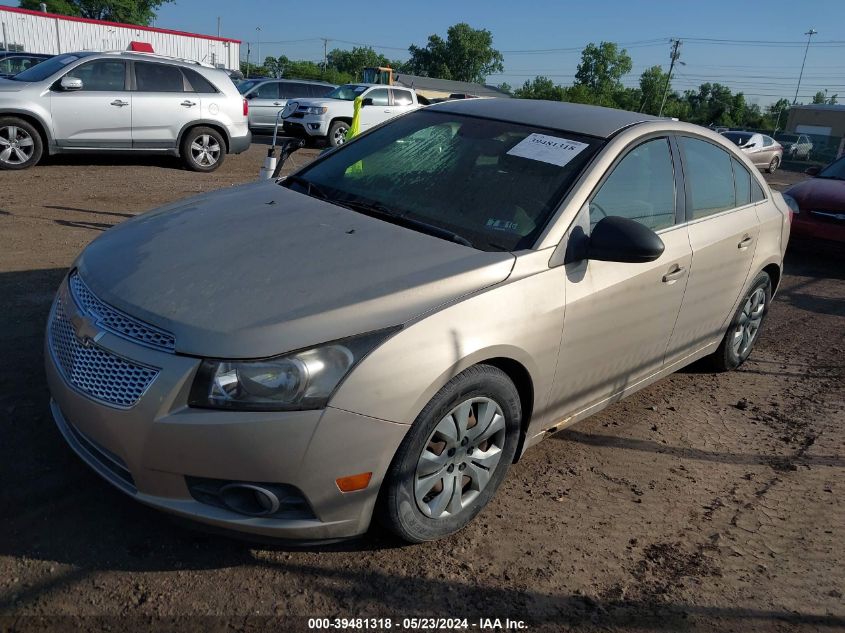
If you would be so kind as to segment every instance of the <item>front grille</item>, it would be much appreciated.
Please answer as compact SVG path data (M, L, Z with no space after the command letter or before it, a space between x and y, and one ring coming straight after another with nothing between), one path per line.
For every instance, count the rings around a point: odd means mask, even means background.
M140 321L117 310L99 300L88 288L77 273L73 272L69 278L69 286L72 294L78 305L95 318L99 326L110 332L127 339L159 350L171 352L175 351L175 337L170 333Z
M78 340L67 314L61 296L57 298L49 328L49 340L51 351L66 381L76 389L92 398L117 407L126 408L132 407L151 384L158 374L158 370L129 361L101 348L92 342L84 344Z

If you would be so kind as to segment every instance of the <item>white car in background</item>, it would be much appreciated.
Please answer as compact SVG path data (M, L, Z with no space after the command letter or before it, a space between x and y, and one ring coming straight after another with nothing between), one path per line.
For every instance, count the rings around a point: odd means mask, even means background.
M333 147L343 144L354 114L354 99L360 96L364 99L360 117L360 127L363 131L390 119L420 107L416 92L412 89L381 85L381 84L343 84L321 99L303 99L289 100L282 113L283 125L286 133L314 139L327 139L329 145Z

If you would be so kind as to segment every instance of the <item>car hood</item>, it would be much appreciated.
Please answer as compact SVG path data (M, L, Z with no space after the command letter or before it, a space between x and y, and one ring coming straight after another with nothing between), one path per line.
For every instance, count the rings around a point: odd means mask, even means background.
M127 313L175 334L177 352L201 356L228 358L259 358L403 323L450 301L507 279L515 261L512 253L484 252L375 219L289 190L270 181L204 195L135 217L108 231L89 245L76 263L81 277L102 300Z
M16 92L20 91L24 88L29 85L29 82L16 81L0 77L0 92Z
M845 181L826 178L812 178L792 186L784 192L794 198L802 210L820 210L845 211Z

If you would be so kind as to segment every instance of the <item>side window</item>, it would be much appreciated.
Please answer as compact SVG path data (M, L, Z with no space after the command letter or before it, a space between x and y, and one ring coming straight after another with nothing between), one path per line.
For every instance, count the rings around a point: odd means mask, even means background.
M311 86L312 94L313 97L324 97L334 90L334 87L330 86L316 85L316 84Z
M618 163L590 203L590 216L591 228L605 216L619 216L635 220L653 230L658 230L672 226L675 222L675 184L673 164L669 144L666 137L645 142L634 148Z
M125 87L125 63L121 61L107 60L97 60L79 66L70 71L67 76L81 79L83 83L82 91L123 91Z
M373 105L376 106L389 106L389 94L387 89L380 88L378 89L374 89L364 95L364 98L368 98L372 99Z
M282 97L295 98L304 97L308 98L313 96L310 85L301 83L291 83L289 86L289 94L282 90Z
M759 184L756 178L751 178L751 198L752 202L757 202L765 200L766 198L762 188Z
M254 92L255 98L262 99L279 99L279 82L266 82L259 85Z
M413 101L410 91L398 89L393 89L394 100L394 104L398 106L404 106L411 105Z
M135 72L136 86L138 91L149 92L185 92L185 82L181 71L178 67L165 64L144 62L135 62Z
M747 169L737 160L732 158L732 164L734 176L736 204L738 206L749 204L751 201L751 176Z
M310 96L306 94L303 94L296 90L297 84L286 81L281 81L276 83L278 90L278 98L287 99L297 97Z
M215 93L219 92L214 85L199 73L191 69L183 68L182 70L193 92L198 93Z
M763 146L765 147L773 145L773 141L774 142L772 138L768 136L763 136Z
M702 218L736 206L733 173L731 163L732 159L728 153L715 145L705 141L688 137L680 137L680 143L685 159L685 177L688 199L688 219Z

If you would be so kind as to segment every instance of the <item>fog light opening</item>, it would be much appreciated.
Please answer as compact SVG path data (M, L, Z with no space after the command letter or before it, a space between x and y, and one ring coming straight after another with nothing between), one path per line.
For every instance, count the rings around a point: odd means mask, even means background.
M367 472L339 478L336 480L336 484L341 492L351 492L361 490L367 487L372 477L372 472Z
M278 512L280 505L280 500L274 492L266 488L250 484L234 483L225 486L220 489L220 498L227 507L236 512L252 516L267 516Z

